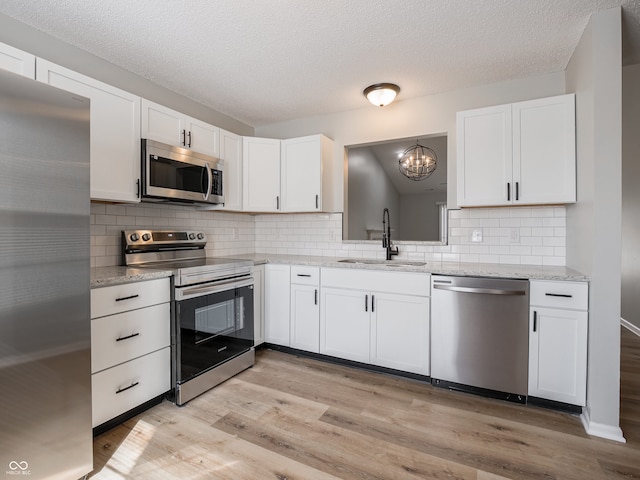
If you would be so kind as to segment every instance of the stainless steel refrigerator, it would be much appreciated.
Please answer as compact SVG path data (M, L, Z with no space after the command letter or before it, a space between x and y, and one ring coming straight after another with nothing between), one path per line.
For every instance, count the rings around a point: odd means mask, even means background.
M77 479L92 471L89 238L89 100L7 72L0 71L0 477L42 479Z

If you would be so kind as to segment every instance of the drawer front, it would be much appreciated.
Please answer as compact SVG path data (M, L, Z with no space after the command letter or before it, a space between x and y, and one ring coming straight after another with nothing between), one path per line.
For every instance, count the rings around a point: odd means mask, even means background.
M415 272L390 272L378 270L341 268L323 268L321 274L321 285L337 288L365 290L421 296L430 297L430 274Z
M92 320L91 325L91 342L92 374L163 348L170 345L170 303L164 303L154 306Z
M530 305L554 308L561 308L588 311L588 283L584 282L573 282L532 280L530 283Z
M170 301L170 282L169 278L163 278L154 280L97 288L91 290L91 317L94 318L120 313L126 311L145 307Z
M311 266L299 266L291 265L291 284L297 284L318 286L320 281L320 268Z
M170 390L170 347L158 351L92 375L92 425L95 427L149 400Z

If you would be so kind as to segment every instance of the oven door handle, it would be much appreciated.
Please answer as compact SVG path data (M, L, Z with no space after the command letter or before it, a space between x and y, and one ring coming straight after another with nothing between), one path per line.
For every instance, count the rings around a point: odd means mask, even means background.
M181 300L199 296L203 296L209 294L213 294L222 292L237 288L254 285L253 277L249 277L241 280L235 279L231 279L227 281L213 283L190 288L176 289L176 300Z

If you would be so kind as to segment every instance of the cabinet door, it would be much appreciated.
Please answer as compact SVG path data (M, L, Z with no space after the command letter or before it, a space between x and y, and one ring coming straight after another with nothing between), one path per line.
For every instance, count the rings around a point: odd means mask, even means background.
M124 91L38 58L37 63L37 80L73 93L89 98L91 102L90 115L90 178L91 198L97 200L125 202L139 202L138 192L140 173L140 98Z
M242 211L243 180L242 175L242 137L227 131L220 129L220 157L224 162L223 189L225 200L224 206L220 208L221 210Z
M265 342L264 319L264 277L265 267L261 265L253 268L252 273L254 280L254 345L257 346Z
M142 99L142 123L141 132L142 138L155 140L170 145L183 147L185 144L186 127L183 114L158 104Z
M196 152L216 157L220 157L220 130L219 128L193 118L187 117L185 124L186 132L186 147Z
M366 363L370 362L370 294L364 291L343 289L328 287L322 287L321 293L320 340L320 353L337 357Z
M282 212L307 212L320 211L320 207L322 187L322 147L320 134L306 137L282 140L281 176Z
M15 48L9 45L0 42L0 69L6 70L18 74L34 79L35 77L36 57L33 55Z
M270 264L265 266L265 341L269 343L285 346L290 346L290 269L289 265L278 265Z
M280 210L280 140L250 137L243 137L243 210L253 212L276 212Z
M291 284L291 307L290 346L294 348L317 353L319 352L319 290L317 286Z
M588 320L588 312L534 307L530 309L529 362L529 395L542 398L581 406L585 406L586 394L587 328Z
M518 189L514 203L534 204L568 203L576 201L576 164L575 141L575 94L559 96L512 104L513 126L513 180Z
M460 112L457 113L458 196L458 206L493 206L510 204L515 188L512 184L512 145L511 122L511 104Z
M371 342L371 363L381 366L423 375L430 375L429 364L429 322L430 314L428 297L422 297L374 292L372 301Z

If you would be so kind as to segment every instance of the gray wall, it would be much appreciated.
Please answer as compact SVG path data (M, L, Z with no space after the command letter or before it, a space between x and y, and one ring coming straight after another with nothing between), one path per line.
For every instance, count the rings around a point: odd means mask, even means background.
M640 329L640 187L638 183L640 179L640 65L634 65L623 68L622 147L622 277L621 307L622 317Z
M389 208L392 221L399 218L399 194L389 179L386 173L378 161L367 147L349 149L349 174L348 203L349 207L348 230L348 240L367 240L367 229L382 229L383 208ZM398 225L397 220L391 225L397 231ZM392 232L392 237L399 238L396 233Z
M587 408L583 413L583 419L588 433L620 440L623 435L619 427L620 355L621 197L622 82L621 77L621 11L619 7L594 14L584 32L566 70L566 91L576 93L577 171L578 203L567 207L567 265L590 276Z
M65 67L139 96L174 109L183 113L240 135L254 136L254 129L246 124L157 85L150 81L136 75L95 56L4 15L0 14L0 41Z
M439 228L439 209L435 202L446 202L447 198L447 192L442 192L438 193L433 192L424 194L410 195L400 195L399 235L395 238L405 240L440 241Z

